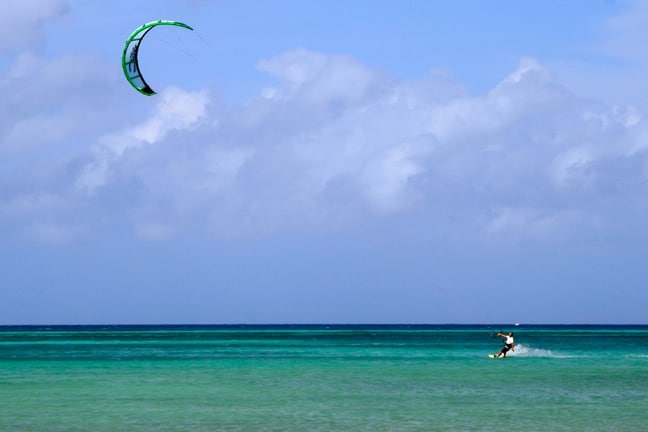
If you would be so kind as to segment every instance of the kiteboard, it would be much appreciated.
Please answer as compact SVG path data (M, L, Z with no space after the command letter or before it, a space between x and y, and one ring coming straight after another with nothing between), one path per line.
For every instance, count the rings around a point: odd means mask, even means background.
M491 358L495 359L498 358L505 358L504 356L498 357L497 356L496 354L488 354L488 357Z

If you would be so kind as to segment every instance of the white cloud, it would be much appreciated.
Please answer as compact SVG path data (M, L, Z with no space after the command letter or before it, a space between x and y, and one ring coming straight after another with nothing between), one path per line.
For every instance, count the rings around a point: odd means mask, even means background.
M0 51L18 51L26 47L39 40L40 36L40 27L48 21L56 19L62 15L67 11L68 7L67 1L63 0L25 0L13 1L9 0L0 2Z
M308 82L312 82L326 67L329 59L326 55L302 49L297 50L288 52L268 60L263 60L259 62L258 67L262 70L278 77L292 86L296 87Z
M174 88L168 88L161 92L160 97L152 116L139 125L129 127L120 132L102 137L98 145L94 150L94 160L85 166L76 183L78 188L89 194L93 194L97 189L108 182L112 166L118 162L125 152L147 146L154 145L172 131L190 130L205 116L208 99L206 91L192 92L187 92Z
M379 153L368 160L364 168L360 174L362 183L369 199L377 209L385 212L400 211L414 200L420 192L408 186L410 180L416 176L425 173L424 158L432 152L432 143L424 140L411 142L399 143L392 148Z
M176 88L171 87L166 89L161 93L160 98L153 116L141 125L134 128L129 133L140 142L143 144L152 144L164 137L170 130L186 129L195 125L205 114L208 98L208 94L204 91L188 93ZM123 151L123 148L118 148L119 144L116 142L112 149L119 154Z
M89 127L97 133L88 135L65 121L69 112L31 106L2 132L16 145L13 158L27 155L24 143L40 141L30 134L35 124L50 125L47 138L58 142L79 141L67 158L48 166L46 161L24 162L36 173L45 164L43 178L35 183L26 172L9 179L15 190L6 189L0 195L3 220L24 211L34 233L61 241L94 231L84 225L126 223L141 238L163 240L189 229L232 235L293 230L324 230L407 213L431 215L421 228L449 225L447 217L463 221L453 229L467 238L506 238L564 239L576 232L615 223L612 214L625 205L629 192L646 192L648 173L647 130L640 108L614 106L580 97L558 83L550 70L536 59L526 58L498 85L485 94L470 95L446 75L435 73L415 81L402 81L366 67L351 57L296 50L259 63L259 67L279 80L272 89L261 90L258 98L226 110L205 91L192 92L170 88L151 98L143 98L134 121L120 116L116 132L105 133L105 125ZM53 63L27 54L15 62L8 80L19 80L26 75L44 83L50 75L36 71L54 67ZM64 81L52 86L64 90Z
M115 108L115 96L104 63L99 59L84 56L66 55L50 59L28 51L17 55L9 65L6 76L0 75L0 91L3 95L0 105L0 162L48 160L50 167L53 161L67 160L87 148L87 139L102 129L107 130L118 121L121 111Z
M553 180L557 186L561 187L581 185L586 186L592 183L594 173L587 168L595 158L590 149L584 148L572 148L563 153L556 156L550 168L550 172Z
M277 99L287 98L302 99L309 103L318 103L336 101L357 101L363 97L375 80L375 73L364 66L351 57L342 55L335 55L329 56L303 49L298 49L275 57L269 60L261 61L258 66L260 70L267 72L282 80L284 86L279 89L275 88L269 88L264 90L263 94L266 98Z

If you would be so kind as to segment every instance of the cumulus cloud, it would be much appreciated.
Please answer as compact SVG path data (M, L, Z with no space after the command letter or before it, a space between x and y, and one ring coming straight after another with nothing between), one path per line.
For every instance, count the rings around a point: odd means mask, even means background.
M112 82L107 77L102 59L67 54L50 59L29 50L18 54L9 62L6 74L0 76L0 92L4 95L0 105L0 226L12 232L24 233L29 238L39 240L47 244L58 245L81 238L90 215L78 211L84 204L71 192L75 175L73 166L86 157L97 134L107 130L119 123L121 115L114 105L116 98L111 92Z
M67 11L68 7L67 1L63 0L23 0L19 1L6 1L0 2L0 51L18 51L27 47L40 39L40 27L45 23L61 16Z
M0 220L17 222L19 213L27 215L34 232L53 241L65 241L93 231L82 227L111 221L145 239L166 240L189 228L224 235L300 230L330 230L376 218L389 219L405 214L425 214L420 229L447 227L449 218L459 220L454 229L467 237L502 238L566 239L586 229L592 232L615 223L614 214L630 200L638 217L643 217L647 208L633 197L646 192L648 175L647 129L640 109L611 105L579 96L560 84L547 66L532 58L521 58L519 66L488 93L471 95L449 75L434 72L417 80L401 80L366 66L349 56L323 54L299 48L260 62L258 67L277 81L247 103L225 109L206 91L191 92L172 88L159 92L150 108L133 119L122 119L119 128L107 134L103 130L82 150L50 169L36 191L28 181L14 192L4 192L0 208ZM12 77L33 69L35 59L25 58L16 62ZM74 139L75 128L70 130L64 139Z
M10 64L5 75L0 75L0 92L4 95L0 105L0 162L8 163L25 162L28 156L34 161L44 158L59 159L73 157L90 146L89 138L103 129L114 127L123 111L115 108L116 97L111 91L113 84L107 74L104 62L99 59L85 56L67 55L50 59L30 51L26 51L17 55Z
M162 93L159 101L151 117L140 124L131 126L120 132L101 137L98 144L95 148L95 156L93 161L85 166L77 181L77 187L89 194L93 194L97 188L107 183L112 165L118 164L123 155L128 151L155 144L166 136L170 131L190 129L204 116L208 99L206 91L190 93L174 88L167 88Z
M429 203L467 213L495 215L484 223L483 230L493 235L504 231L549 233L562 222L572 224L598 221L599 215L588 215L586 209L575 213L567 199L590 199L601 189L618 180L604 174L600 161L628 155L637 144L633 137L642 120L637 110L605 106L576 96L557 83L549 70L533 58L522 58L519 67L487 94L470 96L459 90L453 98L431 91L437 84L435 75L420 82L399 82L343 56L328 56L299 49L262 63L262 68L284 81L270 92L266 90L260 98L223 116L208 134L213 138L189 158L199 170L192 172L168 168L179 201L211 212L212 220L229 228L244 220L247 226L287 229L296 225L324 225L415 210ZM212 160L222 159L221 165L206 166L199 155L210 155ZM195 185L220 184L222 189L202 187L198 195ZM357 85L358 92L345 91Z

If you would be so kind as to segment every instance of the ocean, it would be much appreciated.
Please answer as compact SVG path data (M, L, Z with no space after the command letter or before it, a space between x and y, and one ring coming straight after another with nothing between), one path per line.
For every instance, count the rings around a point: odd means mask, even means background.
M593 431L648 431L648 326L521 325L297 325L181 326L0 326L0 431L121 431ZM515 331L516 349L505 359L489 359L486 354L498 352L503 342L494 333Z

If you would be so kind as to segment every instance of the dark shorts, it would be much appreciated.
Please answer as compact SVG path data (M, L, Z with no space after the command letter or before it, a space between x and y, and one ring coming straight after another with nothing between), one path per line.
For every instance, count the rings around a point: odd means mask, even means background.
M502 352L506 353L507 352L512 348L512 345L508 344L507 344L502 348Z

